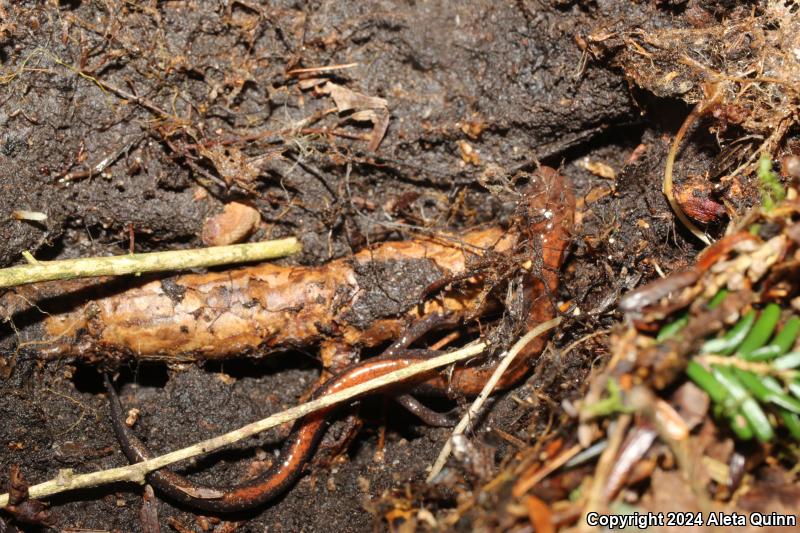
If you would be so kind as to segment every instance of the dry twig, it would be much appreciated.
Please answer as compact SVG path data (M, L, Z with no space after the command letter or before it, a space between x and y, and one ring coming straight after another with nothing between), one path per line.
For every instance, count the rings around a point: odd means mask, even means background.
M516 356L535 338L556 327L561 321L561 317L557 317L538 325L517 341L511 349L506 353L479 395L459 422L435 461L426 480L429 484L436 477L443 467L447 460L451 451L454 437L463 435L471 421L475 419L486 400L492 392L504 373L513 362Z
M122 255L118 256L85 258L43 262L0 269L0 287L8 287L45 281L137 273L169 271L216 266L226 264L262 261L286 256L301 251L301 245L294 237L284 239L243 244L196 249Z

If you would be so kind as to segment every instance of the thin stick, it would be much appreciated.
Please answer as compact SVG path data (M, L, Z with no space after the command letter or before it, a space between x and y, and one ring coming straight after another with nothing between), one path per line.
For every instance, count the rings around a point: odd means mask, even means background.
M632 420L632 414L622 414L617 418L615 427L608 440L608 446L602 453L595 470L595 474L586 498L582 519L580 523L586 525L578 530L583 533L595 532L595 529L588 526L587 515L592 511L603 512L607 505L605 494L605 486L615 460L622 445L629 426Z
M146 474L177 462L215 450L316 411L348 400L365 393L412 377L431 370L474 357L484 351L487 346L486 342L480 342L449 353L416 363L406 368L391 372L385 375L289 409L225 434L203 441L191 446L145 461L122 467L75 476L70 469L60 471L58 477L29 488L29 497L40 498L76 489L92 487L123 481L132 481L142 483ZM2 494L0 498L0 509L8 504L9 494Z
M354 62L353 63L341 64L324 66L304 68L299 68L293 69L287 72L287 76L294 76L302 74L328 72L336 70L347 69L352 68L358 66L358 63Z
M673 173L674 163L682 140L686 134L690 126L702 115L706 108L704 102L700 102L695 106L682 124L674 139L667 156L662 187L662 191L673 211L679 220L690 232L707 245L710 245L710 241L707 235L701 230L687 217L674 195L673 188Z
M577 444L563 452L553 459L549 460L547 464L536 472L530 477L519 482L513 487L513 496L518 498L525 494L552 473L556 471L583 450L583 446Z
M517 341L514 345L505 355L484 387L467 412L458 423L436 459L426 480L429 484L436 477L444 466L452 449L452 444L454 437L463 435L471 421L475 419L480 410L502 376L522 349L535 338L555 327L562 321L560 316L538 325Z
M10 287L34 282L147 272L170 271L235 263L252 262L283 257L301 251L301 246L297 239L292 237L278 240L187 250L181 250L102 257L84 258L43 262L0 269L0 287Z
M769 362L748 361L737 357L732 357L724 355L712 354L705 354L700 356L695 356L694 359L707 367L714 365L718 365L734 367L764 376L775 376L788 383L798 378L798 371L791 369L784 369L776 368Z

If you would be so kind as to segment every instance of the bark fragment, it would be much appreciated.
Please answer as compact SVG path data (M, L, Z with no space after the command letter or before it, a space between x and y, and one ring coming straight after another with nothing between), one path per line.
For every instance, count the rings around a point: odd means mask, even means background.
M94 359L112 356L177 361L215 359L243 355L261 355L269 351L308 346L330 340L354 346L372 346L398 335L409 319L418 316L417 298L432 281L443 276L458 276L488 250L505 253L513 246L516 236L497 227L468 233L461 238L446 236L385 243L319 267L279 266L269 263L222 272L183 275L144 283L140 286L78 302L73 309L49 316L45 321L46 354ZM424 313L445 310L457 312L474 311L481 288L479 279L456 290L447 290L422 305Z

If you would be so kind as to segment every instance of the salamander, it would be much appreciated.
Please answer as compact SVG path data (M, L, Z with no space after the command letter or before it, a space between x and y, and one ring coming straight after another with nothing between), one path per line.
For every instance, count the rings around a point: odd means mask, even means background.
M495 242L495 250L507 251L512 247L511 239L528 251L523 284L525 316L524 325L528 329L553 317L555 312L550 296L557 287L564 252L569 242L574 210L574 199L568 182L554 170L543 167L525 193L527 227L516 235L494 233L487 239L488 232L466 234L464 241L476 243ZM235 512L263 505L286 491L298 478L313 455L327 427L327 420L334 408L330 407L298 419L274 464L257 479L222 489L207 487L193 482L167 469L159 470L148 475L147 480L158 490L176 501L204 511L219 513ZM411 349L410 345L441 321L470 309L476 296L471 295L467 301L459 300L456 304L426 303L417 320L380 356L352 364L320 386L313 395L318 398L407 366L433 354L430 350ZM412 391L422 394L445 395L454 393L469 396L477 395L495 368L496 360L483 363L459 365L446 374L433 372L418 379ZM129 461L137 462L149 459L150 453L125 424L121 405L112 384L107 380L106 385L109 392L114 430ZM498 383L497 390L507 389L520 381L527 373L546 343L546 338L540 337L529 343ZM464 272L467 256L463 249L430 242L428 251L440 267L448 265L451 272ZM379 327L376 337L384 339L390 335ZM397 243L379 253L385 253L402 243ZM396 325L392 324L387 330L395 331ZM456 298L453 293L445 298Z

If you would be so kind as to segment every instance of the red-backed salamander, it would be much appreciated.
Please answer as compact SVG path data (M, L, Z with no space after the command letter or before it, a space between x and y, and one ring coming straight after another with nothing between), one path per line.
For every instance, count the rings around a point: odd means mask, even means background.
M156 489L178 502L207 512L222 513L241 511L262 505L283 493L302 473L305 466L312 457L327 427L327 418L335 407L330 407L306 416L296 422L278 457L270 468L257 479L223 489L207 487L189 480L167 469L150 473L146 478ZM573 223L574 199L569 183L554 170L542 167L526 195L528 213L527 245L531 252L525 276L524 300L527 311L525 325L527 329L556 316L550 297L558 286L559 272ZM438 318L431 313L410 327L383 355L350 366L318 388L313 397L318 398L408 366L431 355L430 351L409 349L409 345L437 323ZM456 394L471 396L478 394L495 368L496 361L475 365L459 365L445 375L435 373L421 378L414 391L424 394L445 395ZM129 461L138 463L152 456L125 424L121 405L111 383L107 381L114 430ZM528 344L498 383L497 391L516 385L527 373L546 343L546 338L539 337Z

